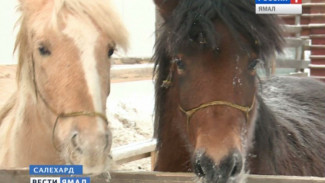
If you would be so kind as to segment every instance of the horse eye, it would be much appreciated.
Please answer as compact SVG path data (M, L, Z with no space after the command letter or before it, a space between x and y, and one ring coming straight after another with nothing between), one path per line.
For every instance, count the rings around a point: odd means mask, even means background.
M185 64L181 59L177 58L173 61L176 63L176 64L178 68L179 69L183 70L185 68Z
M255 59L251 61L248 66L248 70L254 70L256 66L260 61L259 59Z
M51 53L49 50L49 48L48 50L45 46L41 46L38 48L40 55L44 56L48 56L52 54Z
M115 49L114 51L114 48L110 48L108 52L108 57L111 57L114 53Z

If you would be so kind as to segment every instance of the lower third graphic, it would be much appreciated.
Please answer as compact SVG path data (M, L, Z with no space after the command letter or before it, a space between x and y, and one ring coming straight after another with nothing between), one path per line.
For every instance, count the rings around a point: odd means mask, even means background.
M90 183L90 177L31 177L30 179L30 183Z

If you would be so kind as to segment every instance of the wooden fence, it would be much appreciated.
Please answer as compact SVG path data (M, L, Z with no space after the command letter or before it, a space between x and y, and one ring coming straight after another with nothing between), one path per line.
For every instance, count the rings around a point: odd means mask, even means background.
M302 0L302 15L283 15L281 16L285 23L288 29L286 30L290 30L288 36L297 38L298 39L308 40L310 43L304 47L304 50L309 50L311 54L309 58L311 64L309 65L310 73L311 77L325 81L325 0Z
M90 176L92 183L159 183L194 183L196 178L194 174L190 173L171 173L155 172L149 171L151 172L111 172L109 177L108 173L94 176ZM145 141L131 144L112 149L112 156L114 160L118 163L123 163L151 156L151 154L155 149L156 143L155 139ZM247 183L325 183L325 178L315 177L282 176L258 175L248 175L247 179ZM25 169L4 169L0 170L0 183L30 183L30 178L29 171L26 167ZM41 177L39 176L31 176L34 177ZM44 176L47 177L52 177L50 176Z
M110 180L108 174L103 174L95 176L91 176L91 183L153 183L193 183L195 180L195 175L190 173L173 173L151 172L110 172ZM255 175L248 175L246 183L325 183L325 178L313 177L308 177L286 176L277 176ZM30 177L28 169L21 169L19 170L0 170L0 183L30 183Z

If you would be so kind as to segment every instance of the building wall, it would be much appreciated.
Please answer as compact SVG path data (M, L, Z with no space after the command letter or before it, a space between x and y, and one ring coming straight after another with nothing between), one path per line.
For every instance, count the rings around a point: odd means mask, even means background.
M129 32L130 43L130 47L127 53L119 52L115 53L115 57L137 57L144 58L151 57L153 52L153 47L155 39L155 8L152 0L112 0L121 16L124 23ZM16 22L19 17L19 13L16 12L16 8L19 0L2 0L0 3L0 58L0 64L12 64L17 63L17 58L13 56L13 53L15 38L18 28L14 30L14 26Z
M2 0L0 3L0 64L11 64L16 63L16 59L13 55L14 44L15 40L15 35L17 31L14 31L14 26L19 16L19 15L16 11L17 4L18 0Z
M127 54L126 57L151 57L153 52L153 48L155 40L155 8L153 0L113 0L119 11L122 16L123 21L127 28L129 32L130 44L130 48Z

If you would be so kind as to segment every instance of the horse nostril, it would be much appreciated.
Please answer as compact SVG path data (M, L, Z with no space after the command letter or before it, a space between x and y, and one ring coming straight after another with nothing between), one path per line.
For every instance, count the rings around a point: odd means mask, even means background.
M197 176L200 177L204 177L205 175L205 173L202 168L201 161L198 159L197 159L194 165L194 170Z
M71 139L72 146L77 150L75 151L79 151L77 152L82 153L82 151L80 147L79 148L77 140L78 138L78 134L76 133L74 134L73 135Z
M71 140L73 147L77 148L75 147L77 147L76 136L77 138L77 133L76 133L72 136Z
M235 177L236 176L241 172L243 164L242 160L242 156L238 153L236 151L233 155L233 167L230 174L231 177Z
M213 172L214 166L215 164L211 158L206 155L204 150L199 150L195 152L195 154L194 158L192 162L193 162L193 166L194 172L198 177L205 177L212 173Z
M105 143L104 150L106 150L108 148L109 144L109 134L105 134Z
M233 168L233 169L230 175L232 177L237 176L235 175L239 174L239 172L236 164Z

